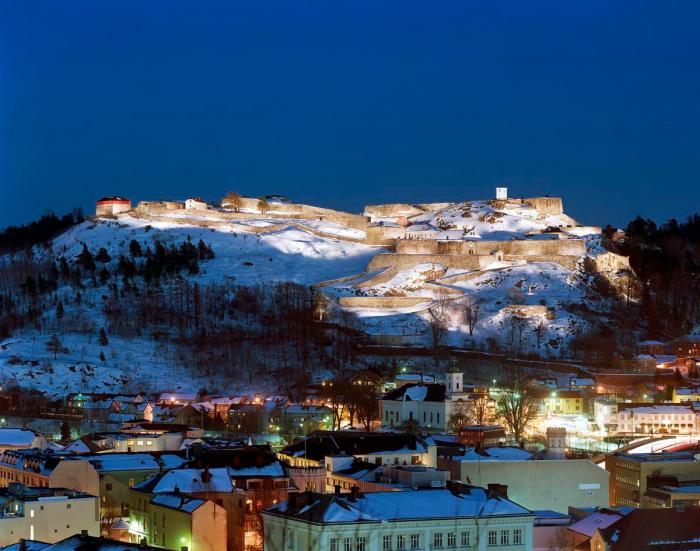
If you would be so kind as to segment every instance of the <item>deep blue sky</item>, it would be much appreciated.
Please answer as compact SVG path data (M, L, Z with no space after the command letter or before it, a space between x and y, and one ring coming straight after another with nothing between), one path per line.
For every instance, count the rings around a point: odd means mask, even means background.
M496 184L509 185L512 195L563 195L567 212L585 223L624 223L638 213L661 221L700 210L700 2L664 0L441 1L226 1L124 0L74 1L0 0L0 227L33 219L49 208L61 213L78 204L91 211L94 200L104 194L124 194L134 199L183 198L191 194L216 199L232 188L245 194L284 193L297 200L356 211L365 203L451 200L491 197Z

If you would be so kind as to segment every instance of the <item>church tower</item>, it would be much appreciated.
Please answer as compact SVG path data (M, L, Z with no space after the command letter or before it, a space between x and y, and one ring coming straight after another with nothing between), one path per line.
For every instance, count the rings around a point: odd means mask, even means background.
M463 391L463 374L461 371L453 370L446 374L447 378L446 383L446 396L449 398L456 394L461 394Z

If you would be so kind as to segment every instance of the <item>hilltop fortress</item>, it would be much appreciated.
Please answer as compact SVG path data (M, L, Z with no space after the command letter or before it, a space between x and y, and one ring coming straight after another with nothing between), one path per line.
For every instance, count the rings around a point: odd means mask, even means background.
M292 202L284 196L267 196L259 199L230 194L223 198L218 208L196 197L183 202L163 201L140 201L134 209L125 197L105 197L97 202L96 216L101 217L132 217L166 222L257 233L275 232L291 226L321 237L360 243L379 248L364 273L333 282L318 282L317 287L330 287L345 282L356 296L339 297L340 305L364 307L368 304L383 308L418 304L421 297L368 296L361 291L389 280L399 272L427 265L440 266L432 280L423 282L425 288L441 284L443 292L462 295L448 284L472 278L485 271L536 262L555 263L568 270L578 270L604 274L611 282L622 272L629 271L628 259L602 247L594 255L587 248L585 239L602 234L600 227L582 226L564 213L561 197L508 198L506 188L497 188L496 198L483 201L466 201L457 203L397 204L367 205L361 215Z

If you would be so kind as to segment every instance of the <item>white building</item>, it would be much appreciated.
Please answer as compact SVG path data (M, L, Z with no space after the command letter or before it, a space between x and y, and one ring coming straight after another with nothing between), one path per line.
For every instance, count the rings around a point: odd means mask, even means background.
M466 549L484 551L488 549L532 551L533 514L519 505L483 488L456 484L450 489L434 489L342 495L306 492L298 495L290 494L289 499L264 511L264 547L266 551L295 551L311 549L322 549L330 551L369 551L443 549Z
M628 407L624 409L620 408L617 414L617 431L622 433L653 434L665 433L670 434L696 434L696 414L690 407L683 405L662 405L655 405Z
M384 395L381 400L381 419L382 427L400 427L406 423L414 423L424 428L439 431L446 431L451 415L461 401L467 408L472 406L474 395L464 392L463 381L463 374L459 372L447 373L446 385L433 383L423 383L405 384Z
M29 487L21 484L13 483L6 488L0 489L0 547L17 543L20 539L29 540L36 540L48 543L54 543L84 530L91 536L100 536L98 497L66 489Z

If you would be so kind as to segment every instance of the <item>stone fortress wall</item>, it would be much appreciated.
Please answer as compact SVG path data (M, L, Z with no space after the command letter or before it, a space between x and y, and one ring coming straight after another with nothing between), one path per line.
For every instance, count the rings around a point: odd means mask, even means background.
M569 238L563 234L549 239L516 239L512 241L405 239L407 228L394 224L380 225L371 222L376 219L408 218L446 207L453 203L436 203L412 204L402 203L366 206L362 215L290 202L271 202L266 213L259 213L258 199L241 197L237 208L245 212L235 212L232 205L223 200L222 206L231 210L195 208L185 209L185 203L170 201L143 201L127 212L120 212L115 216L133 216L139 218L211 228L225 228L229 230L256 233L276 232L291 226L320 237L386 247L395 252L381 253L373 257L364 273L317 284L316 288L358 280L352 287L356 289L368 289L390 280L402 270L428 263L438 264L447 269L463 270L463 273L425 283L424 287L434 292L442 290L454 296L461 296L461 291L446 286L454 282L479 276L488 271L505 267L489 268L495 262L507 262L512 265L534 262L554 262L570 270L577 270L581 258L586 256L585 240L578 238ZM344 307L391 309L412 307L432 301L431 297L403 296L347 296L338 298L339 304ZM518 199L511 198L494 200L496 208L511 205L530 205L542 215L563 215L562 198L546 197ZM588 271L610 274L629 267L628 259L612 252L585 259L583 266ZM365 232L365 239L330 234L304 224L301 220L322 220ZM251 226L235 222L262 218L281 221L267 226Z

